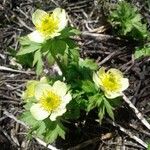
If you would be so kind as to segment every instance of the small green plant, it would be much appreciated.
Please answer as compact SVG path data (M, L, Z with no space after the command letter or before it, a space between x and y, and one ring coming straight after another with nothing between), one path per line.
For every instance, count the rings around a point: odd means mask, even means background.
M79 49L71 38L73 36L79 34L79 31L73 28L67 27L67 22L65 10L57 8L50 14L42 10L35 11L32 17L36 30L28 35L20 39L21 48L18 53L18 56L30 55L34 56L33 61L33 66L36 66L37 75L41 76L44 65L43 57L47 58L51 65L57 63L62 73L54 76L43 77L39 80L31 80L27 82L26 89L23 93L22 97L25 103L24 107L26 109L20 118L30 127L30 134L37 136L42 139L47 143L52 143L59 136L64 139L68 129L65 126L66 122L78 123L84 121L83 114L87 117L90 111L94 110L98 113L96 117L99 117L100 124L106 113L111 119L115 119L114 114L115 104L118 98L122 96L124 90L128 88L129 82L127 78L124 78L122 72L116 69L112 68L106 71L106 68L103 67L98 70L98 65L91 59L81 59L79 55Z
M73 58L73 55L78 55L77 47L74 41L72 40L71 40L70 36L75 36L73 35L79 34L79 31L71 27L66 27L67 23L66 14L64 10L57 8L53 11L53 13L52 14L46 13L46 12L42 10L38 10L34 12L32 16L32 20L36 30L24 37L21 37L20 40L21 47L19 53L18 51L17 57L21 62L25 61L24 58L26 58L26 55L31 56L33 57L32 64L34 66L36 66L36 72L39 76L42 72L44 64L43 62L43 58L47 59L50 65L52 65L55 61L60 64L58 65L60 66L63 72L63 65L68 65L69 61L68 53L72 53L71 54ZM63 63L60 62L63 61Z
M150 44L149 43L145 45L143 46L145 47L139 48L141 47L136 48L134 55L135 59L137 59L143 56L143 57L146 56L150 56Z
M110 12L109 21L115 30L116 32L117 30L118 35L123 36L131 37L132 38L136 40L142 40L148 37L149 34L146 27L146 24L143 24L142 21L142 17L138 11L137 8L128 3L124 1L120 1L116 6L116 9L115 9Z

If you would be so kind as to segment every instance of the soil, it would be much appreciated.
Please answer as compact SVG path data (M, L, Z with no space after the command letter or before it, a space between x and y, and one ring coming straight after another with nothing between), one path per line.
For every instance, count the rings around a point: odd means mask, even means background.
M81 1L77 0L43 0L45 1L37 0L1 0L0 3L0 64L0 72L0 140L1 150L40 150L48 149L40 144L33 138L27 138L27 130L25 126L13 118L13 116L18 117L23 111L23 103L21 99L21 94L25 87L26 80L36 79L35 70L31 69L27 66L21 65L15 61L14 56L19 48L18 38L31 32L33 28L33 25L31 19L31 14L38 8L48 11L58 7L64 8L67 11L70 25L71 25L77 28L81 31L81 37L74 37L81 49L80 53L83 58L87 57L92 58L101 66L112 67L117 68L124 72L125 76L129 78L130 82L130 87L125 92L126 95L135 106L149 122L150 118L150 58L148 57L142 58L135 61L133 57L134 50L139 44L136 42L125 38L117 37L114 35L110 26L107 21L106 14L110 6L117 2L113 0L100 1L96 0L85 0ZM91 112L86 119L86 121L75 126L74 124L65 124L69 127L69 131L66 136L66 140L59 139L52 145L64 150L134 150L142 150L146 149L140 143L132 139L134 135L146 143L150 142L150 133L137 117L132 109L124 101L121 106L115 110L115 126L107 116L104 120L101 125L95 121L98 118L93 118L95 112ZM150 27L150 13L148 5L148 0L143 2L142 0L130 0L129 2L137 6L144 19L146 20L148 28ZM45 74L50 75L53 69L45 68L46 70ZM123 132L121 127L125 129Z

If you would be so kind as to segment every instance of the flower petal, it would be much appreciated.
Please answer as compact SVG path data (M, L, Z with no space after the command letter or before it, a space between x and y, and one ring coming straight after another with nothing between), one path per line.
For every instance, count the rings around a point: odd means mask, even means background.
M60 8L56 8L53 12L53 14L52 14L54 18L57 18L59 23L58 27L58 29L59 27L58 32L65 28L65 26L66 26L68 21L66 17L67 16L65 10Z
M108 73L110 73L119 78L123 77L123 73L119 70L114 68L112 68L108 70Z
M111 92L105 91L105 93L104 93L107 98L109 99L113 99L117 97L122 96L122 92Z
M52 112L49 118L51 119L49 120L55 121L58 116L60 116L66 112L66 108L62 108L58 109L56 111Z
M39 83L35 89L35 97L37 100L41 100L40 99L42 96L44 91L50 90L51 92L52 88L49 84L44 83L46 84L42 83Z
M126 90L129 86L129 79L125 78L122 78L121 80L121 84L122 86L121 91L122 91Z
M33 31L32 33L28 34L29 39L34 42L39 43L43 43L45 39L38 31Z
M51 36L50 34L46 39L47 40L51 38L52 38L56 37L60 35L60 33L56 33L59 31L52 33L51 32Z
M30 111L33 116L36 120L43 120L49 116L50 115L49 112L46 111L41 108L40 104L33 104L33 105L30 109ZM32 121L32 120L31 119L31 121Z
M106 74L105 70L107 69L105 67L101 67L97 73L99 78L104 78L102 77Z
M66 84L60 81L56 81L53 85L53 89L56 91L58 95L63 97L64 96L65 96L68 90Z
M67 93L63 98L63 102L65 105L66 107L66 103L67 104L71 101L72 97L70 93Z
M97 86L97 87L101 87L100 86L99 84L100 80L98 76L97 73L94 72L93 75L93 80Z
M39 26L37 25L41 24L41 20L46 16L48 15L45 11L38 9L32 14L32 21L35 26Z

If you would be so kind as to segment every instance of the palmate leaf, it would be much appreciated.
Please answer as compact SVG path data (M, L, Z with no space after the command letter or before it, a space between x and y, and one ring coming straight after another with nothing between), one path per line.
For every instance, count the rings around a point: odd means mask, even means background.
M30 41L27 36L25 37L21 37L20 40L21 47L18 53L16 54L19 55L23 55L35 52L36 50L41 49L42 44L41 46L41 44Z
M60 122L56 121L57 122L48 122L50 123L46 125L47 127L45 134L45 139L47 143L53 143L57 138L59 136L64 139L65 139L65 128L64 127Z
M56 39L52 41L51 52L56 55L59 54L65 55L64 54L65 50L68 48L66 42L62 40L58 39Z
M100 123L101 123L103 118L104 118L105 114L107 113L110 118L114 120L114 116L113 109L114 109L110 103L110 101L109 103L110 99L107 99L103 94L102 92L101 94L97 94L93 96L90 96L89 98L89 102L87 107L87 111L91 111L92 109L97 108L98 110L98 114Z
M21 120L31 127L32 127L36 126L40 123L35 119L34 118L30 112L31 111L27 111L23 112L23 113L20 117Z
M92 81L88 80L83 80L82 83L82 89L83 89L85 93L95 93L96 91L95 86Z
M93 95L95 96L90 96L89 99L88 103L89 102L87 107L87 111L90 111L95 108L101 108L101 104L103 100L102 97L102 95L98 94Z
M93 71L98 69L98 67L97 63L94 62L94 60L86 58L85 60L81 59L80 58L79 65L82 67L88 68L92 70L93 70Z
M33 43L35 43L31 41L27 36L22 36L24 37L20 37L19 40L20 44L24 46L31 45Z
M40 49L40 45L28 45L26 46L22 46L17 54L18 55L23 55L34 52L39 49Z

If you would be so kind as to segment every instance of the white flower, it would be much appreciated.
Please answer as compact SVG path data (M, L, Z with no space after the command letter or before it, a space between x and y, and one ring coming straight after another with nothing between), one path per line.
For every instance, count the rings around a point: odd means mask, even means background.
M38 43L42 43L46 40L52 38L56 36L59 36L60 34L59 32L64 29L67 24L67 19L65 10L60 8L57 8L50 14L44 11L39 9L34 12L32 16L32 21L35 26L36 30L29 34L28 36L30 40Z
M50 84L40 84L36 87L35 92L35 97L37 101L37 103L35 103L31 106L30 111L32 115L33 115L36 120L42 120L48 117L51 119L49 120L55 121L58 116L60 116L66 112L66 106L70 101L72 99L71 95L68 91L66 84L60 81L56 81L53 85L53 86L48 85Z
M100 68L98 72L93 74L93 79L96 85L103 90L106 97L110 99L117 98L115 97L121 96L123 91L128 88L129 84L129 80L126 78L124 78L122 72L117 69L113 68L110 69L106 72L104 67Z

